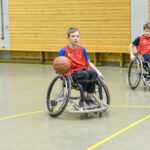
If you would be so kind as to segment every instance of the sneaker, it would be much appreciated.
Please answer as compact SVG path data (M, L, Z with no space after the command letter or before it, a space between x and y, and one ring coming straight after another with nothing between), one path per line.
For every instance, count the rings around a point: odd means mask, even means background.
M85 107L85 99L80 99L79 104L80 109L81 108Z
M94 101L92 97L88 97L86 100L86 102L89 108L93 108L97 107L97 103Z
M84 107L84 104L82 100L80 100L79 103L79 107L82 107L80 108Z
M95 100L91 97L88 97L86 100L87 103L90 104L95 104L96 106L96 104Z
M94 107L90 107L92 106L87 103L87 99L80 99L79 103L79 107L85 109L93 108Z

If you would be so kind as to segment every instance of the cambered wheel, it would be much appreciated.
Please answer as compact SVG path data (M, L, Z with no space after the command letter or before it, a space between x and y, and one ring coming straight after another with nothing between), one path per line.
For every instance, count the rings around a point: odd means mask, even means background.
M49 112L49 113L52 117L56 117L63 113L68 104L70 95L71 87L68 77L64 75L65 76L59 75L55 77L50 84L48 88L47 94L46 105L47 103L47 108Z
M129 86L133 89L137 88L139 84L141 79L142 73L143 69L142 71L143 67L141 62L137 57L136 59L130 62L128 69L128 82Z
M106 85L105 81L101 78L97 77L99 78L97 78L96 91L93 95L94 98L97 103L97 106L100 108L105 108L103 107L107 108L110 103L110 94L107 86Z

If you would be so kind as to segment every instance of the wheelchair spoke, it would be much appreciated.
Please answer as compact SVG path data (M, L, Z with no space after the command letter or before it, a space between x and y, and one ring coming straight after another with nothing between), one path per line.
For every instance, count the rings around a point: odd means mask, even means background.
M135 59L135 60L130 62L128 69L128 78L129 86L134 89L135 88L139 85L142 74L142 65L140 60L139 59Z
M62 78L61 76L57 76L51 83L48 89L47 96L47 107L51 116L53 117L57 117L58 116L64 111L66 106L67 106L68 102L68 98L70 93L70 88L66 77Z

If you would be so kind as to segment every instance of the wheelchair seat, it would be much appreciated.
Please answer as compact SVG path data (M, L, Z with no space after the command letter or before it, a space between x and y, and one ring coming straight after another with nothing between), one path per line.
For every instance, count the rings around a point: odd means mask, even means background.
M150 66L149 62L145 61L143 56L138 54L139 55L136 55L135 59L130 61L129 65L128 66L128 73L127 71L128 82L129 86L133 89L136 89L140 83L141 78L142 79L145 86L150 87L150 73L149 75L150 70Z
M57 75L51 82L48 88L46 102L48 111L51 117L56 117L63 113L63 112L76 113L84 114L92 112L98 112L99 114L100 115L109 108L110 100L110 96L109 91L104 80L102 78L98 77L97 77L95 81L92 81L93 82L95 82L96 89L92 96L95 101L96 102L98 107L96 107L92 109L81 108L79 105L79 100L80 102L81 97L83 97L83 92L79 82L74 82L70 76L64 75ZM91 81L87 81L87 82L91 82Z

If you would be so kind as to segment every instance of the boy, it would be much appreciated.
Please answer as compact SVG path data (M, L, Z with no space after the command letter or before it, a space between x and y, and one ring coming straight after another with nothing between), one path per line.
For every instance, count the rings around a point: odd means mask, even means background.
M129 47L130 55L130 59L133 60L135 59L135 57L132 50L133 50L133 49L136 45L137 51L137 53L143 56L146 62L147 60L150 64L150 23L146 23L143 27L144 32L143 35L142 35L138 37L131 43Z
M79 84L81 84L84 92L84 97L81 97L79 104L80 107L84 107L86 105L93 105L94 103L94 101L92 99L92 93L94 93L95 87L95 83L87 83L86 80L95 80L97 75L102 76L102 75L93 63L91 63L89 59L85 48L80 46L79 43L80 33L79 29L75 28L69 28L67 33L68 39L68 45L61 49L60 48L59 55L60 56L64 56L68 57L71 63L71 68L67 74L71 76L74 81L83 81Z

